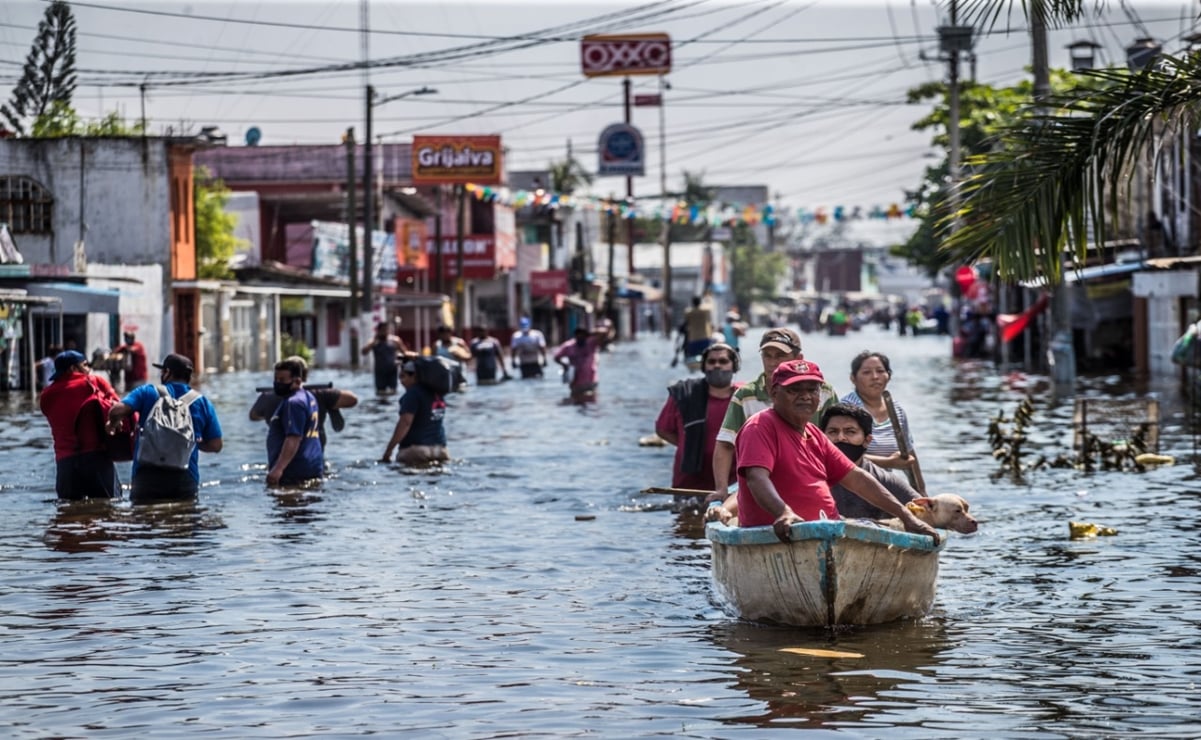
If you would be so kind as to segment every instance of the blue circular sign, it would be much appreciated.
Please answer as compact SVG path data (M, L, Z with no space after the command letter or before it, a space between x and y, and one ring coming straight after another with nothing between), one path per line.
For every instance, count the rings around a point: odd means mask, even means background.
M635 127L622 123L607 126L602 133L598 143L599 161L597 175L644 175L644 149L642 135Z

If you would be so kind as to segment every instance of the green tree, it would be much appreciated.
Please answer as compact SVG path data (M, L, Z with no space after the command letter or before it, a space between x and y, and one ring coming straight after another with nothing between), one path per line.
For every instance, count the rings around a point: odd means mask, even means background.
M46 9L33 44L26 58L22 73L9 101L0 107L0 113L17 134L25 136L27 121L41 117L57 104L69 107L76 85L75 61L76 45L76 25L69 5L61 0L54 0Z
M926 170L924 178L916 190L907 193L907 202L914 208L919 222L918 227L906 243L892 248L891 252L922 268L932 277L956 259L941 247L949 235L950 213L947 187L950 179L949 152L949 88L945 82L932 82L909 90L907 96L910 103L935 102L931 112L911 125L913 130L933 132L932 145L947 151L947 156ZM1027 80L1009 87L998 88L973 82L960 83L960 144L964 160L991 152L1004 143L1004 131L1022 118L1033 97L1033 81ZM1052 70L1050 79L1052 91L1067 92L1080 83L1076 76L1063 70Z
M551 189L557 193L572 194L578 189L593 183L595 177L575 157L569 157L561 161L550 163Z
M752 302L769 299L774 296L780 280L785 274L787 267L787 258L783 252L768 252L755 240L753 230L749 225L741 223L732 227L732 239L729 251L731 266L731 287L736 303L742 310L743 316L749 316Z
M1196 53L1180 57L1166 55L1136 75L1116 68L1079 73L1096 84L1049 96L1039 109L1031 107L998 134L1003 145L969 158L966 163L972 170L961 186L961 204L955 216L962 224L944 245L954 259L968 261L990 256L1004 279L1017 280L1043 275L1054 285L1062 281L1064 252L1083 263L1088 241L1106 241L1107 217L1116 214L1124 187L1137 163L1166 132L1195 131L1201 95L1201 60ZM1034 0L1021 6L1028 16L1041 14L1049 23L1074 20L1085 13L1084 0ZM977 0L965 8L983 23L995 23L1012 0Z
M234 236L238 217L224 210L231 191L205 167L196 167L194 171L195 235L199 277L205 279L229 279L234 276L228 263L238 249L245 246L245 241Z
M115 111L96 121L83 121L69 103L55 101L49 109L34 119L30 133L33 138L58 138L74 136L113 137L128 137L139 136L144 133L144 127L141 121L130 125Z

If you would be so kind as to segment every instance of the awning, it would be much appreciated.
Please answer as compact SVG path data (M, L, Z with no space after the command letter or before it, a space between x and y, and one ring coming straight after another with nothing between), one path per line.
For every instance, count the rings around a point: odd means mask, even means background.
M1144 270L1146 266L1142 261L1135 262L1124 262L1086 267L1079 270L1071 270L1065 271L1064 280L1065 284L1083 283L1101 278L1125 275ZM1046 279L1041 276L1035 279L1022 282L1022 286L1028 288L1038 288L1046 286Z
M82 284L59 282L38 283L32 282L24 286L29 296L41 296L60 299L62 303L62 313L67 314L120 314L120 291L115 289L97 288Z

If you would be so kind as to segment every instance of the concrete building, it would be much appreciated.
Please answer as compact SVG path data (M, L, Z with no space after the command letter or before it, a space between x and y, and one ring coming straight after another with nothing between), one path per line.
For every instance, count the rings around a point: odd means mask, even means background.
M61 298L63 317L60 336L52 316L35 316L33 341L36 355L52 343L70 343L86 353L118 345L123 330L134 329L153 358L172 350L196 356L201 330L197 292L176 285L196 278L192 166L192 153L208 144L201 138L68 137L51 139L13 138L0 140L0 217L8 226L23 262L7 265L0 273L0 287L24 291L29 295ZM16 378L22 388L29 382L27 369L21 369Z

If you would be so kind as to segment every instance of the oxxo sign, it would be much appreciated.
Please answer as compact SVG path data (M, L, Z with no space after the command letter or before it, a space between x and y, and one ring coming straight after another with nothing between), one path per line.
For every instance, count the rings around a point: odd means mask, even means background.
M669 35L664 33L613 35L588 35L581 40L581 60L583 73L586 77L667 74L671 68L671 44Z
M502 180L502 157L501 140L499 136L426 136L418 135L413 137L412 152L412 180L414 184L438 185L475 183L480 184L500 184Z

